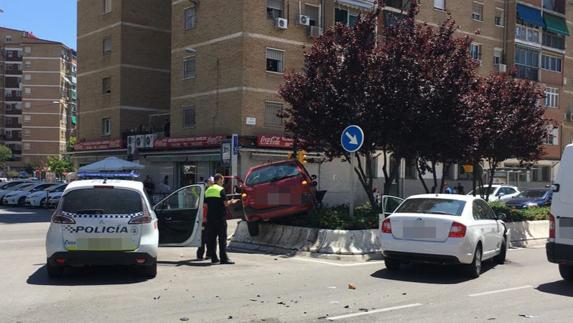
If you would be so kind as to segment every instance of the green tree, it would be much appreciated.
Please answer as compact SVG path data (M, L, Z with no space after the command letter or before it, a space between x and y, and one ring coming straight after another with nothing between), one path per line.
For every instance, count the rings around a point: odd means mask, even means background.
M61 157L54 156L50 156L48 159L47 164L49 171L55 173L57 177L61 177L65 172L70 172L74 170L74 168L72 164L69 160L60 158Z
M4 145L0 145L0 166L2 170L4 170L6 161L12 158L12 152L10 148Z

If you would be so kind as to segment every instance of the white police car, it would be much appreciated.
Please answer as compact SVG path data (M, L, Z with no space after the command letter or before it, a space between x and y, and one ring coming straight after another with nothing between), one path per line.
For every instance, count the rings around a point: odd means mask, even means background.
M97 179L99 180L81 180L70 183L65 190L58 206L53 215L46 240L47 268L49 277L58 277L63 275L66 266L101 265L129 265L139 267L144 276L151 278L156 276L157 266L157 246L199 246L201 237L201 222L203 214L204 187L200 185L193 185L181 188L168 196L152 208L144 192L143 183L134 181Z

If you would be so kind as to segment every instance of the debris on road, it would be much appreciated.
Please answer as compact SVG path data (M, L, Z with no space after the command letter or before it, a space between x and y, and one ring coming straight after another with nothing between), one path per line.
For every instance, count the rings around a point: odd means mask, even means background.
M359 308L359 311L366 312L370 311L366 308Z
M189 321L189 318L187 317L182 317L181 316L180 321Z
M520 317L529 318L535 318L535 316L526 314L519 314Z
M230 320L233 319L233 316L228 316L229 321Z
M344 306L345 309L348 309L349 307L349 305Z
M348 289L350 289L355 290L356 288L356 286L354 284L350 283L348 285Z

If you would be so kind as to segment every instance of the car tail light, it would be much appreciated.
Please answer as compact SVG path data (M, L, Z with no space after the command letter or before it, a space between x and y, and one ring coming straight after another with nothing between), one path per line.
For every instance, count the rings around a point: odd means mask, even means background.
M303 180L301 184L304 186L308 185L308 181L304 180Z
M142 208L143 212L143 215L132 218L128 223L129 224L144 224L151 223L152 219L151 215L149 211L145 202L142 202L143 206Z
M555 218L552 214L549 214L549 238L551 239L555 239L555 227L556 223Z
M136 263L139 264L144 264L146 261L146 259L144 258L136 258Z
M52 223L61 224L74 224L76 223L74 219L63 214L60 206L59 208L55 210L51 220Z
M57 264L61 265L65 264L65 259L63 258L56 258L55 261Z
M466 226L462 224L457 222L453 222L449 233L449 238L461 238L465 237L466 231Z
M392 234L391 222L389 218L386 218L382 223L382 232L385 233Z

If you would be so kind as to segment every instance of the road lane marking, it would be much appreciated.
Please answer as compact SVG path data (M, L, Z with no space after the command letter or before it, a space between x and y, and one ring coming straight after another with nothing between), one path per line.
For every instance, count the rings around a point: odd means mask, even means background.
M310 262L328 265L340 267L346 267L363 266L379 264L377 265L383 265L383 261L372 261L361 263L340 264L332 262L313 259L310 259L298 257L294 257L289 259Z
M413 303L415 304L411 304L405 305L392 307L374 310L373 310L367 312L363 312L355 313L344 315L332 317L328 317L327 320L332 321L349 318L367 315L398 310L422 306L424 304L417 303Z
M475 297L488 295L506 292L524 289L534 288L530 285L525 285L523 286L517 287L504 289L491 291L473 294L469 294L468 296L471 297Z
M22 242L39 241L45 241L45 239L43 238L32 238L28 239L6 239L0 240L0 243L12 242Z

